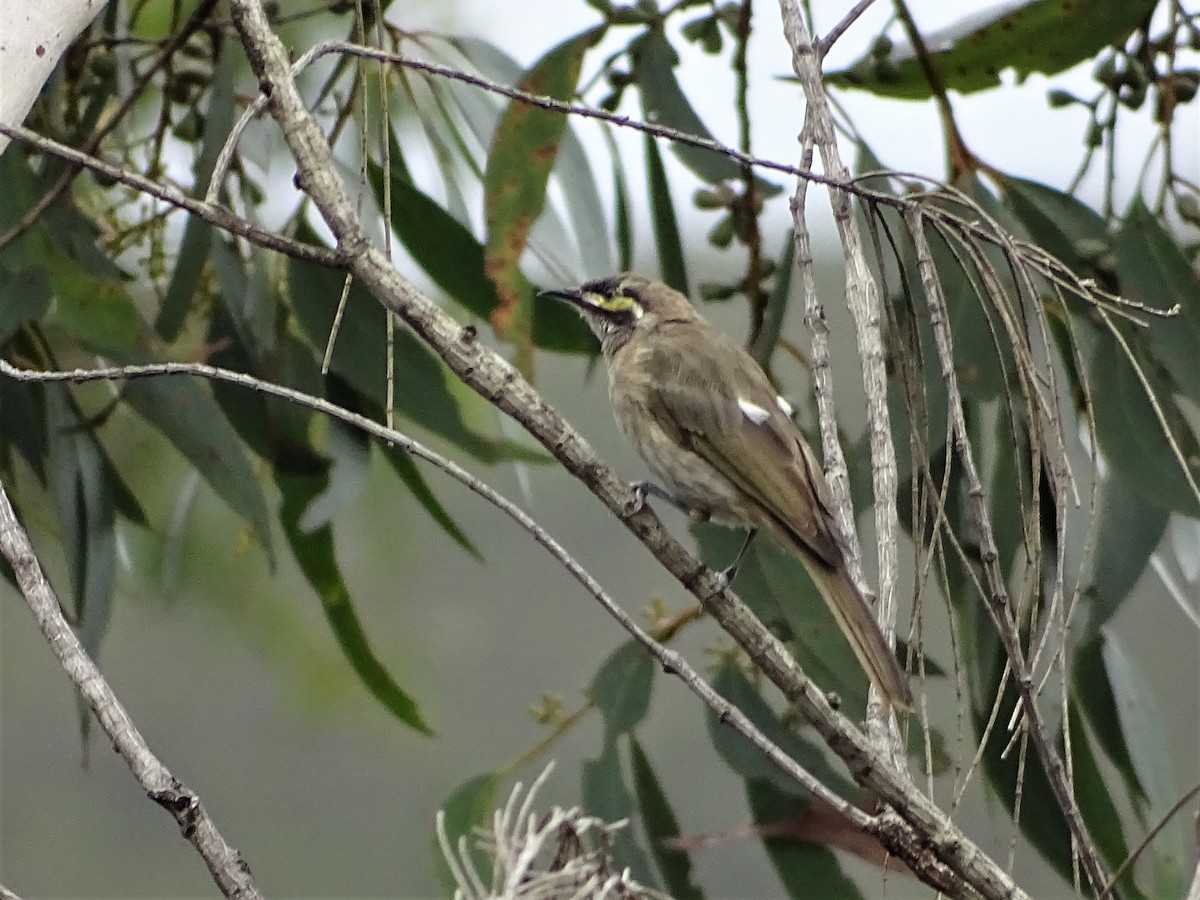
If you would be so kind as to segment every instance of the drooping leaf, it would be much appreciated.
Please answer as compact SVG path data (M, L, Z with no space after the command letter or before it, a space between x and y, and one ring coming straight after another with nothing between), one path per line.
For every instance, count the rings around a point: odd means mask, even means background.
M497 773L487 772L471 777L456 788L442 805L445 835L450 847L457 856L459 844L465 842L475 872L482 878L484 883L490 883L490 864L486 855L475 844L473 837L474 829L487 826L496 803L496 798L500 777ZM436 875L445 895L451 897L458 886L451 874L439 842L435 840L432 845Z
M634 819L635 811L629 788L622 769L620 756L615 737L608 735L601 752L596 758L583 761L581 773L581 794L583 806L587 813L598 817L608 823ZM659 883L645 851L627 825L615 833L611 851L613 863L618 870L628 868L641 884L653 887Z
M818 886L822 900L860 900L863 896L855 884L842 869L837 857L829 848L813 842L800 841L783 836L767 834L762 839L764 848L789 896L798 900L805 900L813 896L814 886ZM805 808L791 794L780 792L776 784L768 780L752 779L746 782L747 797L753 819L756 825L763 829L770 829L781 821L801 814Z
M273 559L268 510L261 486L236 434L211 394L193 380L185 377L174 376L161 378L142 378L129 381L122 392L122 399L174 445L225 502L252 526L269 559Z
M1087 627L1080 640L1085 645L1119 609L1143 573L1165 530L1169 516L1166 510L1147 502L1130 489L1124 477L1114 473L1105 478L1101 486L1098 505L1099 527L1092 559Z
M670 188L660 152L654 138L646 134L644 140L649 198L652 222L662 277L667 284L686 295L690 295L686 267L686 261Z
M520 260L533 224L544 208L546 189L566 123L566 116L512 100L498 124L488 156L484 180L484 200L486 224L485 271L496 287L499 302L490 319L498 334L515 344L518 368L529 374L532 370L532 287L520 270ZM529 92L567 101L574 94L584 54L600 36L601 30L591 30L565 41L549 51L527 73L518 87Z
M1120 773L1143 828L1156 825L1180 795L1175 785L1174 750L1168 742L1163 720L1151 690L1120 643L1105 629L1077 652L1072 674L1073 692L1104 753ZM1150 845L1155 881L1151 896L1181 896L1184 866L1189 858L1187 823L1177 815Z
M643 720L649 709L654 681L654 661L646 650L632 639L623 644L607 657L595 675L587 691L588 698L596 705L604 720L607 734L611 737L630 731Z
M1200 280L1176 241L1138 195L1131 203L1115 241L1117 267L1122 295L1141 302L1154 309L1166 311L1178 305L1178 314L1167 317L1149 316L1150 344L1155 356L1167 369L1184 394L1194 402L1200 401L1200 294Z
M966 94L1001 85L1000 73L1010 68L1022 79L1032 73L1055 74L1097 54L1103 48L1122 41L1153 9L1154 0L1093 0L1085 5L1057 0L1013 1L967 17L947 27L923 36L944 87ZM859 88L881 96L905 99L928 99L932 90L911 46L898 42L883 60L871 53L846 69L825 75L836 86Z
M1020 221L1035 243L1069 266L1081 277L1092 277L1095 273L1094 265L1079 251L1088 245L1103 248L1108 242L1107 226L1102 216L1074 196L1037 182L1006 176L997 179L1007 206Z
M119 281L105 277L92 276L69 262L61 261L49 274L56 301L50 319L59 324L84 346L96 352L114 357L123 362L130 362L149 346L145 324L125 288Z
M436 357L411 332L402 328L395 332L395 402L400 415L444 437L469 454L487 463L511 459L542 459L515 443L481 435L468 426L460 404L484 404L480 398L457 395L450 390L447 372ZM362 405L381 411L386 399L386 316L384 308L356 282L351 287L333 349L331 369L362 396ZM294 260L289 261L288 279L292 307L301 329L318 353L322 353L331 331L344 277L340 273Z
M406 451L396 445L381 448L385 458L396 474L437 525L457 544L478 561L483 561L483 555L449 513L430 487L424 476Z
M213 243L213 227L198 217L190 216L184 228L184 233L175 262L175 267L155 323L155 330L165 340L172 341L178 336L199 286ZM203 139L194 169L195 184L194 194L203 196L213 173L219 155L233 126L235 106L235 75L240 57L229 46L216 62L206 112Z
M1106 459L1120 474L1128 488L1147 501L1163 509L1193 517L1200 516L1200 502L1170 447L1162 424L1155 413L1144 385L1127 357L1110 334L1100 333L1089 363L1092 395L1098 400L1094 405L1097 439ZM1200 452L1194 435L1177 407L1166 382L1134 344L1134 353L1189 467L1195 480L1200 475Z
M438 286L477 317L489 319L500 303L496 286L485 274L483 246L471 231L416 186L409 178L399 146L393 139L391 178L392 227L407 251ZM580 317L562 305L535 301L533 309L533 341L538 348L571 353L595 353L597 348L595 338ZM377 200L382 207L382 181L380 168L372 162L368 166L368 172Z
M41 320L50 307L51 297L48 280L41 268L29 267L13 272L0 265L0 343L6 343L19 327L27 322Z
M289 475L276 472L276 481L283 496L280 519L288 543L301 570L321 601L323 610L341 650L357 676L370 693L400 721L419 733L428 735L433 733L423 718L413 697L400 686L373 650L341 574L335 551L332 528L327 524L306 533L299 525L306 509L327 488L327 478L322 475Z
M714 140L680 86L673 70L679 58L660 29L649 29L630 44L629 53L633 63L633 72L641 97L644 115L647 120L703 139ZM741 165L723 154L709 149L673 142L672 150L683 164L703 181L713 185L742 178ZM783 189L778 185L756 177L756 191L761 197L777 196Z
M859 791L843 774L831 767L820 750L783 724L742 670L732 660L722 660L711 683L720 695L744 714L772 742L833 790L843 796L854 797ZM794 796L801 805L808 796L806 789L791 780L752 743L710 710L706 710L706 724L713 746L726 764L740 777L747 780L766 779L782 791Z
M633 783L637 805L652 856L668 892L676 900L701 900L703 893L693 879L691 859L686 851L665 846L665 842L680 835L679 823L647 755L636 738L631 737L630 742Z
M1070 719L1072 775L1075 796L1088 831L1110 872L1114 872L1128 857L1130 850L1124 831L1122 818L1114 800L1111 786L1106 783L1097 761L1093 746L1093 738L1076 716ZM1114 889L1114 896L1136 900L1146 900L1146 895L1140 890L1134 877L1135 869L1129 868L1123 875Z

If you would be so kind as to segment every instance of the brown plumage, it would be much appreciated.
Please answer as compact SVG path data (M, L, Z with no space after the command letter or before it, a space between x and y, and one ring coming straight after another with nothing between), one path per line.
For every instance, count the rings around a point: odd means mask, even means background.
M578 290L546 292L575 304L601 340L609 375L609 391L617 422L669 494L682 505L701 516L761 529L802 560L858 659L887 703L910 710L913 702L908 680L877 624L870 605L849 576L823 470L790 419L790 409L777 395L763 371L742 347L701 317L687 298L662 283L631 274L589 282Z

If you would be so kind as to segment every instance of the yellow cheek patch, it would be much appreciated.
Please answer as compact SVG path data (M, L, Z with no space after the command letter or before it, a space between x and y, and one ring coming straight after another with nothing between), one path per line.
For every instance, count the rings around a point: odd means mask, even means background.
M599 309L606 312L614 313L631 312L635 318L640 318L643 311L640 305L628 294L618 294L610 297L597 293L587 293L586 298L587 302Z

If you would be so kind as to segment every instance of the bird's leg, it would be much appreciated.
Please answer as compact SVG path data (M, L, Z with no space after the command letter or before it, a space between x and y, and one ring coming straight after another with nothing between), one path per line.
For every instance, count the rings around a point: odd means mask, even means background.
M739 568L751 546L758 532L758 528L752 528L747 531L745 539L733 562L727 567L718 573L719 578L728 586L732 584L738 573Z
M709 520L709 515L703 511L692 508L662 487L648 480L635 483L633 486L638 499L639 509L652 497L663 500L695 521L702 522Z

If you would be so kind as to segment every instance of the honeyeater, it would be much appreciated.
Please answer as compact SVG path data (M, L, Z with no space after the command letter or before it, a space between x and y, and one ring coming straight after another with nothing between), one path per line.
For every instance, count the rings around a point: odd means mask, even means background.
M831 510L831 494L822 468L790 418L791 411L754 359L736 342L705 320L684 295L656 280L627 273L588 282L578 289L545 291L546 295L567 300L581 313L600 340L609 375L609 395L618 424L661 484L657 491L696 516L763 531L802 560L863 668L888 704L911 710L912 696L908 680L877 623L870 604L848 574L842 537Z

